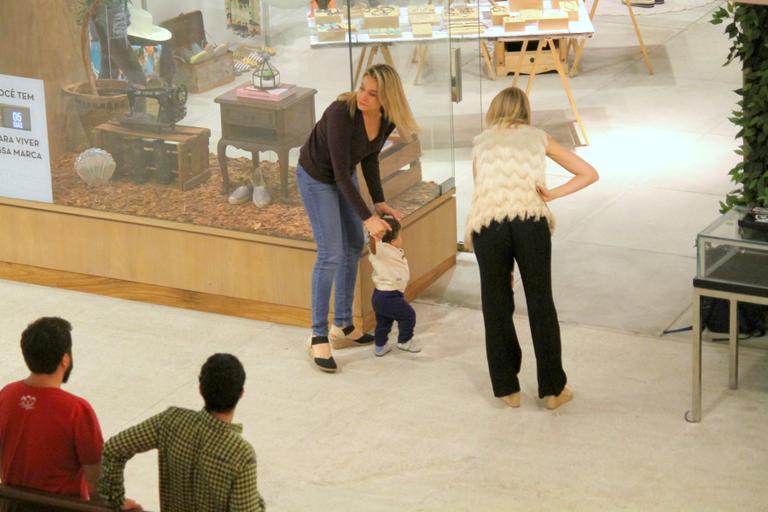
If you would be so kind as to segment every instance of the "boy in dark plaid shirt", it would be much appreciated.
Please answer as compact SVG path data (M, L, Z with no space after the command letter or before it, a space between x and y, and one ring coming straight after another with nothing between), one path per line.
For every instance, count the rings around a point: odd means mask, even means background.
M166 512L260 512L266 509L257 488L256 459L252 446L240 436L243 427L232 423L235 407L243 392L245 372L237 357L227 354L214 354L203 365L199 378L200 390L205 402L205 409L197 411L173 407L113 437L105 444L102 461L102 476L99 486L100 495L112 506L126 510L139 505L125 498L123 473L126 462L136 454L154 449L159 451L161 511Z

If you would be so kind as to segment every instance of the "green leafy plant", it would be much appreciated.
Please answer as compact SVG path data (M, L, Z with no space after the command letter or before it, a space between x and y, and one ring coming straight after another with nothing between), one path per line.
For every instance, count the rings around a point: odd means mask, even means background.
M711 23L716 25L726 22L725 31L732 43L725 65L737 59L741 62L743 73L743 86L735 91L740 97L737 108L730 119L739 129L736 138L742 138L742 145L735 151L744 159L730 171L731 180L741 187L728 194L721 204L722 211L726 211L737 205L756 205L768 207L768 6L737 3L729 2L714 12Z

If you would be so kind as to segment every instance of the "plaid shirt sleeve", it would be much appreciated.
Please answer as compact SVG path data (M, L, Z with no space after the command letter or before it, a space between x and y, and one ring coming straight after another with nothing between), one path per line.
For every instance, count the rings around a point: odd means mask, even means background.
M265 512L265 504L257 489L257 470L255 456L250 463L245 466L234 482L230 501L229 512Z
M162 423L162 418L165 413L161 413L141 423L119 433L108 440L104 447L102 458L101 476L98 487L99 493L104 500L117 510L125 499L124 476L124 469L126 464L135 454L145 452L158 447L159 430Z

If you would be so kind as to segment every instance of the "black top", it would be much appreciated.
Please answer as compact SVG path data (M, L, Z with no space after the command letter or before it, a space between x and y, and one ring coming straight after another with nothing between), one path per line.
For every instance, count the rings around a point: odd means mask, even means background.
M335 184L363 221L372 216L361 196L352 183L352 178L356 165L360 163L369 192L374 203L385 202L379 171L379 154L385 142L396 126L382 115L380 130L375 139L369 141L365 126L362 112L356 109L354 119L350 115L347 102L335 101L325 111L322 117L315 126L306 143L301 147L299 163L311 177L323 183Z

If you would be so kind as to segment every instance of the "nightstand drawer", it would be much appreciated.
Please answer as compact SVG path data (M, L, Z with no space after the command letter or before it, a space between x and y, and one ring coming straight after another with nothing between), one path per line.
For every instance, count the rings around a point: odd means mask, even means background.
M222 125L229 124L252 127L266 128L275 129L275 122L274 113L266 111L254 109L248 109L232 107L226 107L222 108Z

